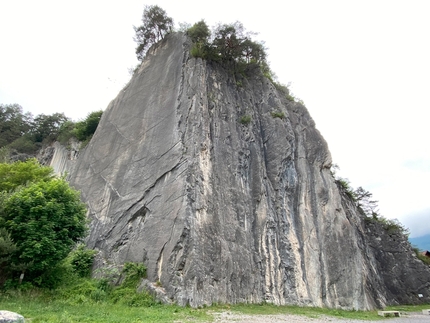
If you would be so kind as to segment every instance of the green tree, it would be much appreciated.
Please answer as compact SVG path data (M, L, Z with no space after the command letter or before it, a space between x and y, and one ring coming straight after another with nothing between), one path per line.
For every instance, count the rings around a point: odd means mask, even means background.
M204 53L204 58L213 61L219 62L228 70L232 72L237 77L254 74L255 70L260 70L264 73L267 68L266 54L263 42L252 41L252 36L254 33L246 31L241 22L236 22L232 24L220 24L213 29L213 38L212 42L208 44L207 49ZM194 57L200 52L193 47L191 52Z
M39 181L19 190L12 194L4 203L3 215L5 221L4 225L16 247L16 251L12 253L10 260L12 269L20 269L21 273L28 272L33 279L43 274L43 272L54 267L67 256L77 241L83 238L86 232L85 216L86 212L85 206L80 200L78 192L72 189L63 178L56 178L49 181Z
M34 141L40 143L46 140L50 141L54 141L58 136L61 125L69 119L62 113L55 113L51 115L47 115L41 114L35 117L33 124L32 133L34 137Z
M76 123L73 132L77 139L81 141L84 141L92 137L92 136L95 132L98 126L100 120L103 113L103 111L99 110L101 111L96 111L91 113L87 116L85 120Z
M146 5L144 9L142 20L142 25L134 28L136 34L134 39L137 43L136 53L138 60L143 60L143 59L148 48L153 44L164 38L164 36L172 30L173 24L173 19L167 16L166 11L156 5L147 6Z
M198 43L205 44L207 43L211 33L209 28L204 20L195 23L195 24L187 30L187 34L191 39L194 43Z
M356 205L366 216L371 217L376 219L379 215L378 206L378 201L374 200L372 200L373 194L368 191L367 191L361 187L358 187L353 193L356 204Z
M29 159L24 162L19 161L12 163L0 163L0 191L6 192L10 192L17 189L18 187L26 185L31 183L35 183L41 181L48 181L52 179L54 175L53 168L40 165L38 161L34 157L33 159Z
M5 146L11 143L15 140L19 138L30 130L32 121L32 115L29 113L24 113L22 107L17 104L10 104L8 105L0 104L0 148Z
M193 42L193 47L192 45L191 52L192 56L196 57L207 58L210 49L208 45L208 41L211 33L207 25L203 19L195 24L187 30L187 34Z
M9 234L7 230L4 228L0 228L0 284L3 283L6 278L5 272L5 268L10 261L10 258L12 254L16 251L16 246L11 239Z

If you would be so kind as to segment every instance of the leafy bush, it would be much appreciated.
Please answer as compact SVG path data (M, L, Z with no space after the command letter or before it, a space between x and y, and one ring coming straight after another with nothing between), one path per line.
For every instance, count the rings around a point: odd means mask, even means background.
M131 286L135 285L140 282L141 279L146 277L146 268L143 264L139 263L126 262L124 265L122 272L125 276L123 283L124 286Z
M69 255L69 260L73 270L78 276L83 277L90 276L91 268L93 264L94 258L97 252L94 250L86 249L84 244L79 244Z
M251 121L251 116L249 115L245 115L243 116L239 119L239 122L244 125L248 125Z
M113 290L110 296L110 300L115 304L119 304L128 306L133 307L148 307L157 304L153 296L146 291L139 292L141 293L136 292L136 288L128 287L121 287Z
M274 118L278 118L283 119L285 116L284 112L280 111L275 111L271 113L272 117Z
M0 228L4 229L16 247L7 257L7 261L1 268L1 276L6 272L20 274L22 279L25 273L28 281L39 286L52 286L56 284L60 262L66 257L76 242L80 240L86 233L86 223L85 219L86 211L85 205L80 201L79 193L70 187L64 178L54 178L52 168L40 165L35 159L30 159L25 162L6 163L0 164ZM5 244L7 239L3 237Z
M206 58L206 52L205 47L198 44L193 44L193 45L190 50L190 54L194 57L199 58Z
M216 62L220 64L236 77L243 77L247 75L252 75L258 70L269 77L272 75L266 61L266 55L265 48L262 42L253 41L251 36L255 33L246 31L241 22L237 22L230 24L218 24L211 32L203 20L195 24L187 30L187 34L193 42L193 46L191 47L190 54L195 57L200 57L209 61ZM208 41L211 35L213 36L211 42Z
M34 157L33 159L29 159L24 162L19 161L12 163L0 163L0 191L11 192L22 186L37 182L43 181L47 181L52 180L54 176L52 167L49 167L40 165L38 161Z
M84 120L76 123L74 128L72 132L77 139L81 141L85 141L90 139L95 132L98 126L100 120L103 113L104 112L100 110L100 111L93 112L88 115Z

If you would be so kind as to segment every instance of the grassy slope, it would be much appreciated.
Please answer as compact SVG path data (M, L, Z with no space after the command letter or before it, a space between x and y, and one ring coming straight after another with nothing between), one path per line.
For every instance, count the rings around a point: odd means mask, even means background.
M51 301L42 298L26 296L22 297L8 297L2 296L0 300L0 305L1 309L7 310L19 313L27 319L31 319L31 323L72 323L76 322L93 323L118 323L127 322L131 323L150 322L164 322L185 321L196 322L203 321L207 322L212 320L212 317L204 311L174 306L157 305L149 307L131 307L123 305L104 303L92 303L72 304L58 300Z

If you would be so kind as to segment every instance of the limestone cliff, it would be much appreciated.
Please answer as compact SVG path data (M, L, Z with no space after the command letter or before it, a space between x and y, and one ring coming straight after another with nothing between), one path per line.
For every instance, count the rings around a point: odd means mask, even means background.
M70 182L82 192L82 197L89 207L90 231L87 243L89 247L97 249L106 263L144 262L148 269L148 281L160 281L168 298L182 305L198 306L215 302L228 303L269 301L278 304L295 304L362 309L368 309L399 301L388 289L381 270L377 241L369 241L366 225L354 205L341 194L330 172L331 158L328 148L305 107L289 100L267 79L260 75L246 79L240 84L221 67L189 56L189 40L182 34L171 34L151 49L138 71L104 113L93 139L69 169ZM429 285L416 284L401 287L408 289L409 303L417 298L416 293L420 292L429 300ZM420 267L422 277L430 277L428 268ZM249 123L243 121L244 116L250 117Z

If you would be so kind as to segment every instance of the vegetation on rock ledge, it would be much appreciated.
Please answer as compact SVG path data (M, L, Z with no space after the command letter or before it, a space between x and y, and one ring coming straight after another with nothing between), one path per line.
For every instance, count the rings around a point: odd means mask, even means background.
M55 113L51 115L40 114L35 117L29 112L23 112L23 108L17 104L0 104L0 155L1 161L8 161L10 156L18 156L14 159L20 159L19 155L22 154L28 155L33 156L44 146L57 140L65 145L72 137L84 143L89 141L95 132L103 112L101 111L92 112L83 121L73 122L62 113Z

